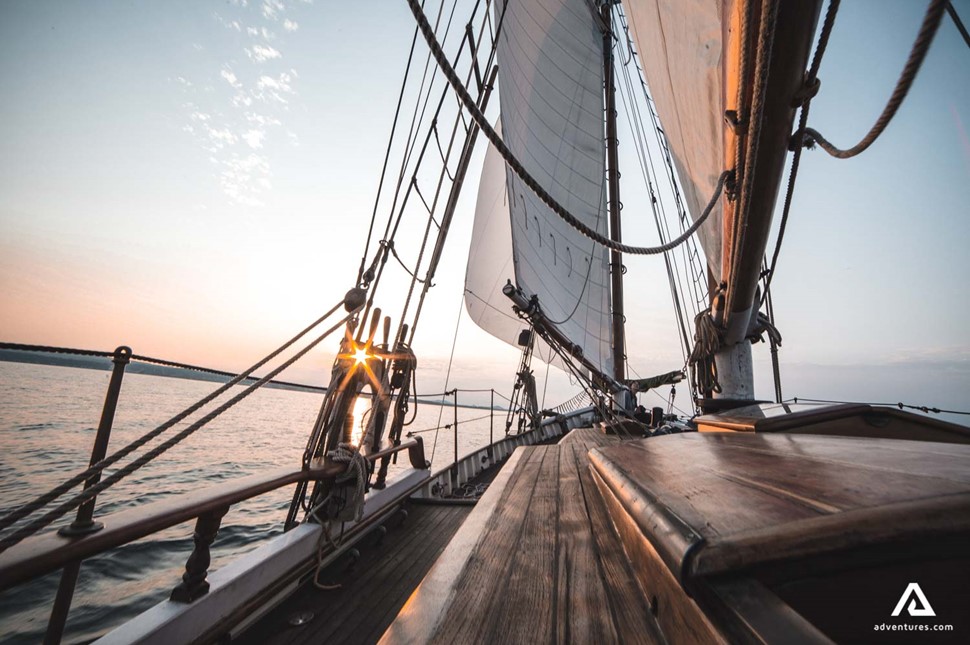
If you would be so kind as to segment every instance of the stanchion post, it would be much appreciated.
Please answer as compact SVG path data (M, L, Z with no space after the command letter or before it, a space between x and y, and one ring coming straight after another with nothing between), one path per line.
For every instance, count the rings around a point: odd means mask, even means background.
M125 369L131 358L132 350L126 346L120 346L115 351L112 359L113 367L91 456L90 467L103 460L106 454ZM60 643L63 633L78 578L81 560L65 565L52 609L44 641L45 645ZM96 501L96 496L79 507L74 522L60 530L59 534L66 537L80 536L98 531L103 528L103 524L93 520L94 509ZM85 481L84 490L96 485L100 481L101 473L97 471Z

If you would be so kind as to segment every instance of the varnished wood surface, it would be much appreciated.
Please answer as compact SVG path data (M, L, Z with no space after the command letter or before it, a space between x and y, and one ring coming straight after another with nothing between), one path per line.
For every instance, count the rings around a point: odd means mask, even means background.
M970 444L970 429L965 426L894 408L857 403L833 404L799 402L795 403L762 403L701 416L694 420L700 432L721 432L727 430L740 432L812 434Z
M780 558L792 558L879 540L936 535L970 525L970 446L908 441L821 436L732 433L691 433L640 440L618 447L605 447L591 453L591 463L650 538L675 575L691 572L707 574Z
M613 445L620 443L620 438L615 435L610 435L602 432L599 428L590 427L588 428L576 428L569 432L559 443L559 445L576 445L583 447L587 450L597 447Z
M559 445L522 448L509 477L479 536L461 566L438 614L428 640L434 643L652 643L660 639L649 608L591 478L586 454L591 447L618 443L618 439L589 429L572 431ZM419 596L432 591L419 587L397 620L426 620L418 611L408 612L408 608L426 605ZM384 640L396 643L395 635L410 632L390 630Z
M329 643L363 644L377 641L463 521L471 511L471 507L450 505L412 505L408 507L409 517L400 525L391 528L378 545L373 538L359 547L361 558L350 567L347 559L339 560L321 574L320 582L340 587L329 591L320 590L309 583L232 642L256 644L271 643L290 645ZM293 616L312 612L312 619L302 626L292 626L289 622Z

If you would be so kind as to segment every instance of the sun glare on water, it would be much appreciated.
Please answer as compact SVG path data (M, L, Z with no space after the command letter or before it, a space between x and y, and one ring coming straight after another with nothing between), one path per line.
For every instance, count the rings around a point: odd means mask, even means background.
M368 417L368 413L371 408L371 400L361 397L356 400L352 413L353 421L352 442L355 446L359 446Z

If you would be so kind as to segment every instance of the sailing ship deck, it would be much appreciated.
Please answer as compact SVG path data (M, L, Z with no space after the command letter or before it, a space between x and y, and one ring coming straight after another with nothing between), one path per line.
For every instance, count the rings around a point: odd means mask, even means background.
M386 642L659 642L656 624L589 471L587 454L590 449L619 441L594 429L576 429L557 445L519 448L495 482L385 635Z
M357 547L362 556L356 565L345 558L324 569L318 578L322 584L340 585L331 590L322 590L309 583L232 642L249 643L283 643L290 645L305 643L372 643L377 641L470 512L473 507L457 505L414 505L408 507L408 516L402 526L392 527L379 543L372 539ZM307 621L295 627L289 620L302 615Z

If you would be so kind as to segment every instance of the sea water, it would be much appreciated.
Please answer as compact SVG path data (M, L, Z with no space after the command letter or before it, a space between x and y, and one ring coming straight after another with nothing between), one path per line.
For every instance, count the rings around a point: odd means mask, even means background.
M97 500L96 516L169 498L191 490L280 467L299 466L311 426L324 399L321 393L263 388L149 464L103 493ZM0 362L0 511L6 512L55 486L88 466L110 372L75 368ZM83 561L65 635L65 642L91 639L165 599L179 581L192 548L193 522L188 522ZM109 446L109 454L162 423L218 387L215 383L126 373ZM280 534L294 488L289 486L233 506L223 521L212 550L212 571ZM56 572L0 593L0 643L32 643L41 641L61 574ZM453 422L453 408L422 403L409 430L421 431L428 459L434 454L432 471L447 466L454 457L453 429L429 430ZM493 421L489 409L458 408L458 453L464 455L488 443ZM494 436L504 435L504 412L494 412ZM406 456L389 472L392 478L409 466ZM53 526L70 523L73 513Z

